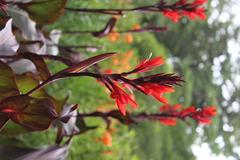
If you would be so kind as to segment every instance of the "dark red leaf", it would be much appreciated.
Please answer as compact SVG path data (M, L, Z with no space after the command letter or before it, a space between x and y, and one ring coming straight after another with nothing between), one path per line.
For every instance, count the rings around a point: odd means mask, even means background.
M59 146L57 145L53 146L43 149L35 149L23 147L9 146L4 145L0 145L0 150L1 160L35 160L59 160L66 159L68 152L69 145Z
M9 119L9 118L3 115L2 116L0 112L0 132L3 126L4 128L4 126Z
M10 145L2 145L1 143L0 148L0 150L1 160L17 160L15 159L26 154L30 152L36 151L36 149L29 148L19 147L14 146Z
M11 96L18 95L19 93L15 80L15 77L13 72L11 68L6 64L0 60L0 100L1 100L9 96Z
M47 80L51 75L50 71L49 71L47 66L42 57L36 54L28 52L24 53L23 52L22 56L27 59L28 59L33 62L37 69L40 75L43 80Z
M76 73L82 71L91 66L114 55L115 54L117 53L114 52L110 52L112 53L107 53L95 56L82 61L67 68L60 72L59 71L59 75L61 73Z
M25 127L30 130L43 130L47 129L53 120L57 118L57 114L53 102L49 99L48 98L38 99L27 96L22 95L20 96L15 96L4 99L0 104L0 110L1 114L4 114L13 121L18 124Z

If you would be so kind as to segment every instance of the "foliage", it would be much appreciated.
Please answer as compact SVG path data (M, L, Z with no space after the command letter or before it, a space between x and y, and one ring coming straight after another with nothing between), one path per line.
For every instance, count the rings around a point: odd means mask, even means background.
M112 57L112 66L118 61L120 66L124 59L117 60L114 52L97 55L99 53L111 51L120 46L122 52L127 52L130 59L132 52L138 51L142 53L156 53L167 59L168 55L167 50L164 46L159 46L154 36L148 33L142 33L142 38L132 35L142 32L165 32L167 27L146 26L142 27L138 24L140 20L132 11L158 12L176 22L180 21L180 17L186 16L193 20L197 16L205 20L205 11L201 5L206 2L197 0L192 2L182 1L171 3L159 3L139 9L129 3L130 9L93 9L65 7L67 1L46 1L37 0L29 2L10 2L1 14L3 21L6 17L5 13L13 15L14 33L21 48L6 47L14 52L1 55L1 72L4 76L1 80L3 92L1 92L1 133L7 135L18 135L30 147L37 147L28 142L43 134L39 133L26 133L48 129L44 134L51 139L56 131L56 145L43 150L29 150L30 153L19 158L30 159L35 156L51 157L57 153L56 157L64 158L68 153L69 147L71 152L69 156L73 159L80 157L84 159L106 158L113 159L117 154L120 159L141 159L131 153L135 148L131 148L132 142L126 143L125 141L135 136L134 130L129 131L124 127L119 127L119 123L126 124L134 123L146 120L157 120L166 125L176 125L176 118L186 122L187 117L203 123L210 123L212 116L216 116L215 107L209 107L198 109L192 107L180 109L174 105L170 105L167 98L171 99L171 104L178 103L178 98L168 95L166 99L162 94L173 92L175 86L182 85L183 79L179 76L172 73L171 65L166 65L153 72L152 70L164 63L164 59L158 56L151 59L147 55L139 54L143 61L137 64L136 60L122 63L122 69L110 67L113 71L109 70L109 61L98 64L102 60ZM159 104L150 99L141 98L144 94L151 96L164 104L157 113L149 113L143 112L131 113L132 109L126 110L127 104L130 104L133 108L137 108L137 102L142 105L153 104L151 111L156 112ZM171 154L171 147L174 143L170 136L165 139L162 135L163 141L161 147L156 146L152 158L157 159L156 149L162 149L162 159ZM90 30L79 30L77 25L71 25L78 16L73 16L71 12L86 12L80 16L79 25ZM50 30L57 27L61 27L63 36L59 45L55 36L61 32L50 32ZM173 159L182 155L182 157L193 156L187 151L182 150L171 157ZM68 5L73 5L88 6L88 2L69 1ZM104 149L100 143L92 145L93 137L102 136L102 138L95 138L95 141L101 142L110 148ZM8 27L8 32L11 42L15 42L15 38L11 31L12 29ZM120 111L114 110L114 103L107 97L106 92L115 101ZM184 93L193 92L191 84L181 90L188 90ZM102 121L96 118L102 119L106 123L107 131L100 127ZM126 13L129 24L118 16ZM160 127L161 134L166 136L169 131ZM68 104L66 96L70 88L73 94L69 96ZM99 5L97 1L92 3L99 7L104 6L104 2ZM17 21L22 19L26 20L25 26ZM184 101L185 107L190 105L191 100ZM101 14L119 15L111 18ZM46 29L45 24L57 22ZM187 129L181 123L180 127L182 132ZM86 76L96 79L99 83L89 78L81 78ZM59 51L61 55L56 55L52 50ZM96 21L100 19L104 19L104 24ZM125 3L119 1L119 8ZM45 7L49 8L46 12L41 9ZM60 82L55 82L64 78L69 78ZM143 47L142 43L149 45L152 49L147 46ZM74 80L70 77L82 77ZM41 154L46 150L50 154ZM66 14L60 18L65 9ZM48 94L45 86L49 84L48 89ZM100 85L105 86L107 90L103 89ZM180 147L183 142L175 145ZM174 94L180 96L180 91ZM80 109L75 104L80 103ZM114 128L119 128L116 134ZM45 144L35 144L41 147ZM142 72L149 72L149 76ZM185 71L181 74L190 74ZM140 111L146 108L141 106ZM46 137L45 143L50 140ZM97 108L101 103L103 107ZM136 101L133 94L137 95ZM11 11L12 7L17 11ZM98 15L90 15L97 12ZM119 140L111 142L115 138ZM170 146L164 146L165 142ZM78 41L79 45L73 44ZM52 96L61 97L57 99ZM89 41L91 45L85 43ZM129 66L124 66L130 62ZM179 134L180 139L183 134ZM10 19L7 24L11 23Z

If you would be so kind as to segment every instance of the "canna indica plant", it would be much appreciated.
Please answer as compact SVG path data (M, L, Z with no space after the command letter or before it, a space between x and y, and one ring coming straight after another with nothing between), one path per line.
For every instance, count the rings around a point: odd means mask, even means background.
M50 159L54 156L66 153L70 144L72 137L82 134L89 130L93 130L97 128L96 126L88 126L84 120L90 117L94 118L99 117L107 124L107 130L105 136L101 140L109 146L111 142L110 132L111 128L111 120L116 118L120 123L128 125L132 123L137 123L146 120L158 121L165 125L176 126L177 120L188 121L188 119L192 119L199 123L210 124L213 117L217 114L215 106L208 106L200 108L193 106L186 108L181 108L181 104L171 104L169 100L163 96L169 94L175 91L175 86L183 86L185 82L182 77L174 73L163 73L151 74L155 68L165 64L163 57L150 57L142 61L136 66L131 69L118 73L113 73L110 68L104 72L97 63L112 57L118 53L113 52L105 53L82 60L77 60L65 54L71 55L77 52L74 46L62 46L58 44L58 39L61 34L89 34L98 38L109 36L114 39L113 34L128 34L148 31L161 32L165 31L167 27L146 27L142 28L138 25L129 30L123 30L115 31L115 25L118 18L112 17L101 31L68 31L58 32L54 31L50 33L42 30L42 26L55 22L66 11L88 12L98 14L116 15L121 16L126 12L154 12L161 13L166 17L175 22L179 21L181 17L186 16L192 20L196 18L205 19L205 9L201 6L208 1L204 0L196 0L192 1L182 0L169 4L163 1L153 5L129 9L95 9L73 8L65 7L67 0L35 0L23 2L16 2L12 0L7 1L1 0L0 4L1 10L0 55L0 134L11 135L16 135L29 132L46 130L50 127L57 128L56 144L60 144L66 137L68 139L62 147L59 146L51 147L47 149L53 155L45 154L40 150L36 150L21 157L18 159L30 159L34 157L41 157L46 159ZM94 79L108 90L109 97L115 101L117 109L103 112L99 111L95 111L90 113L81 113L78 109L78 104L68 104L66 99L62 100L58 100L54 98L45 91L44 87L52 84L57 81L73 77L90 77ZM129 113L127 107L130 106L135 109L139 107L134 96L134 92L140 92L155 99L163 104L160 108L158 113ZM56 73L51 73L45 60L57 61L68 66L66 68ZM131 35L127 35L127 43L133 42ZM70 130L65 127L74 123L74 127ZM64 52L65 56L59 55L58 52ZM63 148L63 152L58 151ZM85 123L77 123L80 121ZM77 46L80 48L84 46Z

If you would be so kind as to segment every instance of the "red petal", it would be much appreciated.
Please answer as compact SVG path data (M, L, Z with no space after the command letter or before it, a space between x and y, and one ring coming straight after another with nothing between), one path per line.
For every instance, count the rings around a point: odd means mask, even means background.
M163 61L162 57L158 56L160 57L156 57L154 58L149 60L145 60L140 63L136 68L135 70L140 73L141 72L146 72L152 70L153 68L161 65L164 64L164 59Z
M164 10L163 12L164 16L168 17L169 19L176 23L180 20L181 17L179 13L177 12L179 11L168 10Z
M126 114L126 104L121 102L119 99L116 99L116 102L120 112L121 112L121 114L125 116Z
M172 109L172 110L176 111L180 109L182 105L181 104L177 104L173 106Z
M208 1L209 0L196 0L191 4L196 5L202 5Z
M176 124L176 118L160 118L159 121L165 125L170 126L175 126Z
M164 105L159 108L160 112L165 112L169 111L171 106L169 105Z
M192 106L193 107L189 107L181 111L179 114L180 117L184 118L193 114L196 112L196 108Z
M211 124L211 119L209 118L202 118L200 117L196 119L199 123L206 124Z
M155 94L153 95L154 97L155 98L159 101L165 104L169 104L168 100L164 97L161 95L157 95Z

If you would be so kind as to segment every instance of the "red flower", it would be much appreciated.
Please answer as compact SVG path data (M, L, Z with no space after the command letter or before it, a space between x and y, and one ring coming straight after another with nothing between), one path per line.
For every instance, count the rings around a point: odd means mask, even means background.
M204 116L215 116L217 114L216 107L214 106L210 106L203 108L202 113Z
M177 23L181 18L182 16L186 16L192 20L193 20L197 17L198 17L202 20L206 19L205 9L200 6L207 2L207 0L195 0L191 3L187 3L187 0L180 0L173 4L172 3L172 7L167 9L163 9L162 12L164 16Z
M205 9L203 8L197 8L196 10L195 8L195 13L201 20L205 20L206 18Z
M125 116L126 114L126 105L129 104L134 108L138 107L137 106L137 103L132 99L130 95L129 95L123 90L119 87L115 85L113 85L112 88L113 89L111 94L111 98L115 99L118 107L121 113Z
M160 117L157 119L161 120L159 121L165 125L176 125L176 121L177 119L181 119L183 120L187 118L188 117L193 119L199 123L207 124L211 124L211 121L213 117L217 114L216 107L212 106L205 107L201 109L196 109L196 107L192 106L182 110L183 111L179 111L181 105L177 104L178 105L165 105L161 107L160 108Z
M197 15L192 11L183 11L182 14L192 20L194 20L195 19Z
M179 21L181 17L181 16L178 11L170 10L163 10L163 15L171 20L176 23L179 22Z
M130 90L128 91L132 93L132 88L136 89L147 95L153 96L156 99L161 102L165 104L168 104L168 100L164 97L163 96L164 93L169 93L174 92L174 90L173 86L176 85L181 85L181 82L183 82L182 78L173 74L163 74L163 73L147 76L134 79L129 79L125 77L129 75L138 72L145 72L150 70L157 66L162 65L164 62L162 58L160 57L155 57L157 58L149 59L145 60L140 63L136 68L129 72L125 72L120 74L106 74L98 80L100 81L108 88L111 93L111 98L115 99L118 107L120 111L123 115L126 115L126 105L129 104L133 107L137 107L137 105L134 99L134 95L129 95L123 90L125 89ZM118 83L122 84L122 87L123 88L119 87Z
M191 4L196 6L203 5L205 2L206 4L208 0L196 0Z
M171 126L175 126L177 122L177 117L176 119L178 111L181 107L181 105L179 104L175 104L177 105L165 105L159 108L160 112L162 113L173 114L171 115L175 114L176 117L161 117L160 116L159 121L165 125Z
M177 104L175 105L171 106L173 105L166 105L162 106L159 108L160 112L176 112L181 108L181 104Z
M144 93L152 96L158 100L159 101L165 104L168 104L168 100L164 97L163 96L164 93L169 93L174 92L174 88L169 86L162 85L151 83L144 83L139 86L144 92Z
M211 106L207 107L206 107L197 112L193 115L192 114L192 118L199 122L200 123L207 124L211 124L211 118L217 114L216 109L215 107Z
M175 126L177 122L176 118L165 117L161 117L160 119L159 117L159 121L163 124L169 126Z
M160 57L156 57L152 59L146 59L141 62L132 72L132 73L139 72L137 73L146 72L152 70L153 68L161 65L164 64L164 59L163 61L162 57L158 56Z
M184 118L193 114L196 112L196 108L192 106L190 107L189 107L183 110L179 113L179 117Z
M183 11L183 15L188 17L189 18L193 20L197 17L198 17L202 20L205 20L206 18L205 9L203 8L197 8L191 11Z
M201 109L198 109L198 110L194 107L190 107L186 109L185 109L179 113L179 117L185 119L183 118L190 117L195 120L199 122L199 123L210 124L211 122L211 118L217 114L216 109L214 106L208 106L210 107L205 107Z

